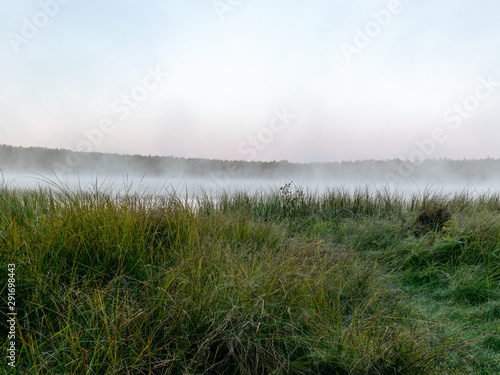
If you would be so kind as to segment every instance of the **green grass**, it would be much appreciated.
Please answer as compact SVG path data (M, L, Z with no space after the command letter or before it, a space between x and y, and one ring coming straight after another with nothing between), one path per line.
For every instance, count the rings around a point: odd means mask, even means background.
M0 187L1 340L3 347L7 347L7 264L16 263L17 343L17 368L10 373L29 374L471 374L500 374L500 197L496 195L473 196L463 193L452 196L427 193L406 197L383 191L333 189L321 195L309 193L288 184L271 193L226 192L215 198L204 194L189 202L171 191L152 196L101 188L73 190L60 187L32 190Z

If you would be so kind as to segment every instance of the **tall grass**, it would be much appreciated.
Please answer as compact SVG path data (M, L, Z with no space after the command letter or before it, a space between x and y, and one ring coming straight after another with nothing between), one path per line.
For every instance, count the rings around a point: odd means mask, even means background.
M430 195L407 197L383 191L333 189L323 194L310 193L289 184L271 193L224 192L215 197L205 194L187 199L171 191L149 196L102 188L72 190L55 186L50 189L26 190L4 187L0 189L1 322L2 340L6 346L6 283L8 262L17 264L18 362L14 373L39 374L396 374L477 373L500 370L499 331L484 332L500 323L499 196ZM440 313L450 312L463 315L453 322ZM480 324L472 334L463 327Z

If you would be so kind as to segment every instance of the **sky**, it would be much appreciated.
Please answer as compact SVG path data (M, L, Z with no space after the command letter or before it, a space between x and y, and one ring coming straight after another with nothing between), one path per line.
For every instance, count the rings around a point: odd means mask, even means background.
M43 0L1 2L0 14L0 144L62 148L70 150L235 160L314 162L373 159L475 158L500 157L500 33L498 0L340 1L328 0L193 0L189 1L153 0Z

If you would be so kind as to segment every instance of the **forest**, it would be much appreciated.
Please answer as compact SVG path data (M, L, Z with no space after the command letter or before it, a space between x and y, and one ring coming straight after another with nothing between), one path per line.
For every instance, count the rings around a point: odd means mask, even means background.
M0 145L0 170L8 172L35 172L46 175L56 173L60 175L93 172L110 175L136 174L154 176L179 175L202 178L216 178L222 180L253 178L274 178L305 179L312 178L329 181L349 181L356 180L388 182L404 182L407 178L431 181L460 182L468 181L483 182L496 179L500 174L500 159L489 158L468 160L434 159L413 162L396 159L386 160L368 160L303 163L293 163L285 160L260 162L256 161L216 160L196 158L184 158L172 156L130 155L92 152L88 153L75 152L63 149L53 149L37 147L26 147Z

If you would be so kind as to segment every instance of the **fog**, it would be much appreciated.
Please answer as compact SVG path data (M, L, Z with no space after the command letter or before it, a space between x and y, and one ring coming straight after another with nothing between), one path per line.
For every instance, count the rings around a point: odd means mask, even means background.
M203 178L186 175L178 175L150 176L146 174L122 175L108 175L88 173L65 176L45 175L36 172L10 173L3 171L1 185L11 188L29 189L40 188L81 190L94 190L97 186L99 190L112 192L118 194L160 195L174 192L180 197L193 197L207 194L214 197L223 192L267 193L277 191L287 183L291 183L291 190L300 189L305 192L316 194L323 194L330 190L340 189L345 191L366 190L373 193L380 192L396 193L407 196L434 193L447 195L452 194L466 192L472 195L491 194L499 194L500 181L492 176L481 181L477 181L453 178L449 176L441 179L411 179L392 181L383 178L377 179L365 179L361 177L349 180L340 178L303 178L297 176L270 178L257 178L249 176L240 176L225 179Z
M449 3L442 1L407 2L399 1L316 1L310 2L234 1L188 2L152 0L148 2L47 0L42 2L6 2L0 16L0 29L5 37L0 43L2 80L0 87L0 158L1 184L14 187L59 186L90 188L96 185L120 191L158 193L171 189L181 194L216 193L222 191L271 191L293 180L294 186L319 193L332 188L384 190L402 192L453 191L492 192L499 186L500 160L498 116L500 84L499 36L497 22L500 5L499 1Z
M251 194L276 191L286 184L291 183L292 192L299 188L305 192L321 194L332 189L354 190L359 189L412 195L432 192L446 194L466 191L471 194L498 193L500 185L500 159L464 160L425 160L414 162L399 160L376 160L348 161L337 163L291 163L286 161L252 162L233 160L188 159L171 157L93 153L77 153L66 150L39 148L28 148L0 145L0 185L13 188L92 189L108 190L120 194L162 194L176 192L179 196L207 194L213 196L225 192L244 191Z

